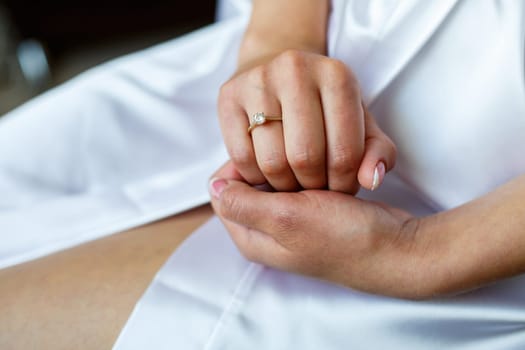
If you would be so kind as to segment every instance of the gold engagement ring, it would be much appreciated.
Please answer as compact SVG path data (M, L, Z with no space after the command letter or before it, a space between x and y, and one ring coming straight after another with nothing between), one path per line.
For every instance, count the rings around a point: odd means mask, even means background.
M263 124L268 121L282 121L282 117L274 116L267 116L262 112L258 112L254 114L253 113L252 119L251 117L250 124L248 129L248 133L252 133L251 132L254 128Z

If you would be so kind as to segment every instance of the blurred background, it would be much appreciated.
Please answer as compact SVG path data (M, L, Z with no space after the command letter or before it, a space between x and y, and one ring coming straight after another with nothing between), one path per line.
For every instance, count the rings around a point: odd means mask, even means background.
M23 102L89 68L112 58L144 48L175 37L213 22L215 14L215 0L172 1L164 0L137 1L127 0L79 0L75 1L55 0L40 1L34 0L0 0L0 116Z

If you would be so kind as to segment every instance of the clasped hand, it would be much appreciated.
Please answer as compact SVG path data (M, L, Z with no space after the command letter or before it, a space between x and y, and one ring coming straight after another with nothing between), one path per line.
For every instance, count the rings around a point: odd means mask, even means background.
M326 189L355 194L360 185L372 190L380 184L386 172L395 165L395 147L392 142L379 128L363 104L358 83L352 73L342 62L322 55L292 50L288 50L265 63L240 71L221 87L218 104L219 119L225 143L233 163L245 180L252 185L268 183L277 191L296 191L302 189ZM254 128L251 134L247 132L251 116L257 112L263 112L267 115L282 116L282 122L270 122Z
M379 128L362 102L358 83L352 73L342 62L320 55L298 51L287 51L267 61L237 73L221 89L218 106L221 128L231 161L217 171L210 183L213 207L225 225L239 249L248 259L276 268L317 277L347 286L376 293L413 297L419 296L411 283L417 276L410 270L415 260L410 253L416 225L415 219L403 211L380 204L364 201L353 197L360 185L372 190L382 182L385 172L393 167L395 160L395 148L392 142ZM282 116L282 122L268 122L248 132L250 115L257 112ZM273 191L263 191L252 185L269 184Z

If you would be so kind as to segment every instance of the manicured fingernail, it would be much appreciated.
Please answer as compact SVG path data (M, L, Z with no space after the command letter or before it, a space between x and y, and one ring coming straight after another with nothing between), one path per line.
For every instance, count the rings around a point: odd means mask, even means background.
M209 190L212 196L218 199L220 195L224 189L227 184L227 181L223 179L219 178L212 178L209 183Z
M373 181L371 189L373 191L379 187L379 186L383 181L385 175L386 169L385 170L385 165L381 160L376 166L374 170L373 179Z

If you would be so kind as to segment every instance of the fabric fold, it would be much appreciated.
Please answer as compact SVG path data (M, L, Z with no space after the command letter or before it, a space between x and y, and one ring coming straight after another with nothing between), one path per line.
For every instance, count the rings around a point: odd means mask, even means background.
M215 99L220 86L235 70L235 54L247 19L237 16L164 44L110 62L88 72L11 112L0 121L0 234L3 240L0 250L0 269L184 211L209 201L207 186L209 176L228 159L219 130L215 108ZM225 36L230 40L216 41L215 36ZM211 50L207 55L201 55L205 47ZM190 63L186 57L196 57Z

